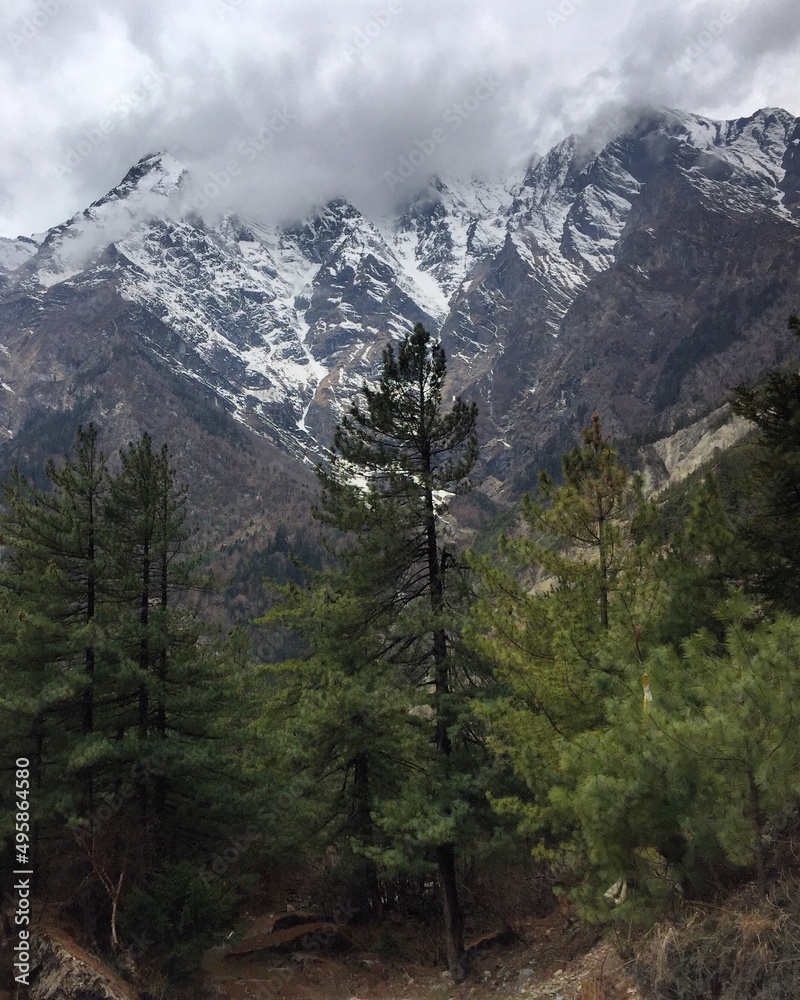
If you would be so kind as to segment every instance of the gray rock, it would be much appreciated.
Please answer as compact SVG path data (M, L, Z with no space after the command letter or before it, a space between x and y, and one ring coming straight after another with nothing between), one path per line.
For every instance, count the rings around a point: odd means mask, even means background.
M527 967L520 970L517 977L516 988L518 992L522 992L527 986L534 974L534 969Z
M30 1000L138 1000L138 992L63 932L55 929L39 928L33 934L31 954L34 968L29 995Z

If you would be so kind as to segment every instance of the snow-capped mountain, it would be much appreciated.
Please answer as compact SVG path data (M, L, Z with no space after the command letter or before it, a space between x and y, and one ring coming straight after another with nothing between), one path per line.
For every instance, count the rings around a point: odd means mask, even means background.
M365 379L374 376L384 345L419 321L440 333L449 356L453 388L478 398L484 424L486 470L500 480L526 484L532 465L553 459L597 406L615 434L663 433L720 401L728 388L781 359L791 347L784 321L800 296L800 122L782 109L765 109L746 119L723 123L675 111L653 111L606 142L571 136L532 164L522 176L495 183L434 178L389 217L371 220L343 199L333 201L291 226L276 226L243 214L209 222L190 207L191 174L169 153L147 156L134 166L117 187L70 220L39 236L0 242L0 426L9 442L33 440L36 427L60 413L95 413L131 428L143 422L238 426L297 458L315 461L329 442L336 419Z
M401 217L373 224L344 200L335 200L295 227L273 227L253 219L229 216L214 226L181 211L184 168L170 155L151 155L138 162L115 189L68 222L49 231L40 241L7 241L0 249L0 264L14 300L24 294L43 308L65 296L111 286L120 300L142 308L156 325L132 333L173 372L212 391L221 406L242 422L297 454L318 453L347 400L374 371L384 345L417 321L438 329L448 314L448 299L469 270L502 242L503 212L511 200L506 190L474 182L454 191L437 182L430 195L418 196ZM73 323L94 319L77 309Z

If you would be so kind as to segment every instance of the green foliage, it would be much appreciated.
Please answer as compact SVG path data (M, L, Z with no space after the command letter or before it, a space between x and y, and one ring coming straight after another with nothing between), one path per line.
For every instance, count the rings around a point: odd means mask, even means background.
M524 530L501 545L503 561L479 560L485 594L474 620L471 641L494 661L505 691L475 711L488 723L493 749L509 760L526 787L525 794L493 794L495 809L518 820L520 831L535 841L537 853L558 863L570 876L585 914L596 919L650 920L682 894L709 896L737 869L752 872L765 890L771 843L799 798L800 621L786 615L768 619L738 591L749 564L738 551L736 527L712 475L695 486L680 524L665 538L636 481L620 467L595 418L582 447L565 456L563 484L541 476L541 501L523 501ZM605 892L614 884L625 897L622 906L610 901Z
M283 601L265 620L296 629L307 645L308 659L283 665L291 672L270 711L282 710L281 733L292 727L288 758L300 773L314 776L319 829L333 842L365 857L364 880L375 911L379 871L410 874L437 869L443 892L449 963L454 976L463 977L463 924L455 877L456 851L474 835L476 814L485 811L483 789L486 756L476 724L468 711L470 698L489 681L482 662L462 646L459 635L469 591L466 568L446 534L447 498L470 489L470 474L477 457L476 407L457 398L447 410L442 403L446 369L444 351L419 324L396 347L391 344L383 352L381 377L376 388L366 386L337 429L328 466L318 469L322 491L315 515L344 541L335 547L336 567L315 577L306 588L288 586Z
M291 537L281 524L257 553L252 537L236 541L252 582L267 571L273 578L266 649L284 651L279 663L255 663L245 628L214 642L188 599L202 585L186 503L167 448L156 450L147 434L121 451L119 472L109 473L93 427L81 430L63 464L48 463L46 490L15 471L5 484L0 579L0 742L7 757L27 755L34 780L36 866L57 897L71 895L88 931L113 946L157 944L165 976L190 979L215 931L231 921L239 855L259 843L252 859L323 858L332 892L374 918L404 890L430 901L436 873L451 972L465 975L458 870L528 846L553 866L591 919L642 924L686 897L711 897L734 876L752 875L764 895L777 840L794 822L800 794L800 575L800 375L771 372L762 385L738 389L734 408L756 421L759 435L653 505L603 434L598 414L562 462L562 476L540 473L537 491L469 561L457 547L448 517L449 499L469 490L477 452L475 405L443 399L447 368L442 347L420 326L384 352L380 381L366 387L337 429L329 460L319 471L318 527ZM0 835L12 832L6 813Z
M217 881L203 877L191 862L184 860L174 864L162 866L149 881L147 888L136 886L126 899L121 915L122 930L127 939L146 944L148 952L158 955L162 972L171 983L184 983L197 978L200 972L202 955L214 942L220 931L231 926L236 916L237 899Z
M491 721L494 746L511 759L516 770L535 791L533 803L517 803L529 832L533 832L557 764L556 740L604 723L607 699L620 689L630 665L639 661L641 629L658 594L658 583L651 569L654 554L648 539L639 540L635 531L648 517L638 477L632 477L620 466L595 417L582 446L564 457L564 483L558 486L547 473L541 476L541 503L525 497L522 505L523 533L505 539L500 550L504 562L484 558L478 562L485 593L472 620L471 642L494 661L507 693L478 712ZM504 801L504 811L513 808L512 801Z
M734 590L736 581L741 579L748 556L738 544L736 528L715 475L708 473L687 495L684 515L667 540L670 555L658 565L663 586L662 612L651 628L653 642L670 643L678 649L682 642L700 628L709 627L721 636L721 627L715 616L716 607Z
M365 855L383 842L372 817L382 801L396 795L406 769L413 766L415 731L409 696L394 668L380 657L381 643L362 627L363 607L348 590L338 586L333 574L319 575L306 587L287 586L282 592L284 600L266 619L279 622L302 636L310 655L266 669L272 678L272 691L261 722L270 763L295 796L285 820L290 829L304 829L307 846L336 844L347 854Z
M778 608L797 614L800 610L800 377L795 367L770 371L759 384L740 386L735 391L732 403L734 411L754 422L759 429L758 448L751 470L750 492L753 508L743 528L743 540L753 554L752 584ZM795 334L800 335L800 319L792 315L788 324Z
M41 817L56 810L69 815L92 809L93 783L108 764L110 753L96 724L96 685L111 678L117 662L109 638L108 598L110 590L109 564L102 544L105 528L103 508L110 487L104 460L98 448L95 429L79 430L75 451L60 468L50 461L46 471L53 488L49 493L34 487L16 469L3 488L7 511L0 520L6 554L0 573L0 599L2 603L3 707L10 753L31 758Z
M91 932L118 948L116 913L133 884L146 887L156 862L177 858L201 859L237 813L240 799L235 769L225 757L232 738L217 726L232 688L225 658L213 645L185 597L199 583L187 520L185 489L177 485L167 447L156 453L147 435L121 453L121 471L111 476L92 427L79 429L74 450L61 465L47 463L48 490L36 488L15 470L4 485L3 558L0 568L0 738L6 759L28 756L35 790L32 839L42 891L70 894L77 914ZM11 854L4 850L3 865L11 866Z

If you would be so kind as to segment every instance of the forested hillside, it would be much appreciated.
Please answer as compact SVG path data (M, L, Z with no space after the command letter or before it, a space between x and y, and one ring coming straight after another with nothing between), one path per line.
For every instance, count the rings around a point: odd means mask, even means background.
M339 424L318 477L314 532L326 542L293 558L285 531L264 542L273 562L258 623L221 635L204 610L213 587L172 448L142 436L111 457L101 453L95 426L80 427L69 455L30 480L15 470L4 484L0 578L0 715L3 875L11 885L15 863L14 762L24 760L30 775L29 835L37 912L61 921L151 993L194 981L203 952L280 871L308 881L337 920L387 928L394 914L441 940L443 960L456 983L470 976L469 935L480 928L477 887L522 869L574 902L583 920L612 925L633 939L667 914L677 920L697 903L719 903L747 882L764 899L779 879L796 879L800 757L800 373L788 368L735 391L731 407L754 424L752 436L678 489L646 499L640 474L624 467L596 412L555 476L545 471L504 527L468 550L451 508L473 488L480 449L476 405L445 391L447 368L443 346L420 325L384 350L378 382L365 385ZM799 956L776 958L780 940L763 935L758 958L778 996L792 996ZM641 951L639 975L652 996L679 996ZM720 951L714 996L738 998L737 973Z

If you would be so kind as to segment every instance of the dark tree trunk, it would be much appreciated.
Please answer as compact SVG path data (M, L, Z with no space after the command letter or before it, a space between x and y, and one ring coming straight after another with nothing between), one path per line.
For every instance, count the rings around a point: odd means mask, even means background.
M95 619L96 609L96 573L95 560L96 556L95 535L95 508L91 492L88 498L88 539L87 543L86 618L88 624ZM82 734L87 735L93 733L94 717L95 647L91 642L85 649L85 688L83 693L82 716ZM91 816L93 809L93 776L91 772L85 777L84 790L84 811L87 816Z
M761 896L767 896L766 856L764 838L765 817L761 803L761 797L754 773L748 769L748 780L751 804L753 824L755 829L755 855L758 890Z
M138 740L145 741L148 735L149 725L149 697L148 686L145 676L150 667L149 624L150 567L149 544L145 543L142 566L139 621L141 629L139 648L139 666L141 673L138 692ZM148 784L146 770L138 784L139 813L142 829L147 829L149 808L148 799Z
M168 526L168 484L163 482L160 500L162 507L160 514L160 541L161 551L159 556L161 631L157 671L159 687L156 712L156 730L161 739L166 739L166 721L165 688L167 679L169 638L168 630L169 584L169 562L167 546ZM164 469L166 475L166 463Z
M442 895L445 941L448 968L455 982L462 982L467 976L468 972L464 949L463 918L457 883L454 844L448 843L437 846L436 852L437 868ZM452 744L449 730L452 722L448 698L450 691L447 636L445 630L437 627L433 633L434 682L436 698L436 717L435 740L438 751L448 758L452 752ZM444 608L444 555L440 561L432 490L429 485L426 489L426 531L431 610L438 616ZM430 457L425 453L426 473L430 474Z
M166 542L167 522L166 510L162 510L162 528L163 536L161 540L162 550L160 554L160 610L161 616L159 646L156 664L156 672L159 684L156 703L155 720L155 731L161 741L166 740L167 733L166 712L166 687L168 668L168 647L169 643L167 619L169 600L169 580L167 546ZM163 848L166 825L167 780L163 773L157 773L153 777L154 811L156 822L156 846L159 851ZM164 487L162 500L165 509L167 501L166 487Z
M354 805L353 826L358 835L364 843L369 843L373 838L373 821L371 813L371 797L368 754L360 753L353 759L353 783ZM372 920L380 920L383 913L383 902L377 868L373 860L365 859L363 872L364 889Z
M150 569L149 546L145 543L142 565L139 620L141 631L139 645L139 667L141 672L138 699L138 735L140 740L146 739L148 732L148 723L149 703L147 683L144 678L150 667L150 656L148 631L149 627Z
M468 976L468 968L464 948L464 931L462 910L458 893L454 844L443 844L436 849L436 855L439 878L442 894L446 952L448 968L455 982L462 982Z

